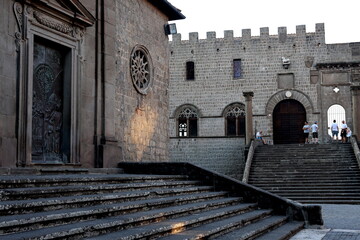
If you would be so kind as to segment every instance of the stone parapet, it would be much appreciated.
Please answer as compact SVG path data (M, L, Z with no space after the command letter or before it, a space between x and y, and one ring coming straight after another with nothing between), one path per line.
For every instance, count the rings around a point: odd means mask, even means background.
M287 27L278 27L278 35L269 35L269 27L264 27L260 28L260 39L277 39L279 43L284 43L288 41L293 41L293 39L299 41L316 41L321 44L325 42L325 29L323 23L317 23L316 26L316 32L306 32L306 25L300 25L296 26L296 34L287 34ZM181 39L181 34L177 34L173 36L173 41L171 42L177 43L182 42L180 43L184 44L202 41L203 42L207 40L210 41L221 41L224 39L232 39L235 41L243 40L241 41L252 41L253 44L256 44L259 36L251 36L251 29L242 29L242 37L235 37L233 34L233 30L224 30L224 38L216 38L216 31L210 31L206 33L206 39L199 39L199 35L198 32L193 32L189 33L189 41ZM307 35L310 38L305 39Z

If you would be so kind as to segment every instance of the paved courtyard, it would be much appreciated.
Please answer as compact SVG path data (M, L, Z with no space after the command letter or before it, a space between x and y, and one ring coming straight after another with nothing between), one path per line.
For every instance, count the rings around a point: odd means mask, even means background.
M292 240L360 240L360 205L342 205L322 204L322 210L324 222L324 226L323 229L305 229L290 239Z

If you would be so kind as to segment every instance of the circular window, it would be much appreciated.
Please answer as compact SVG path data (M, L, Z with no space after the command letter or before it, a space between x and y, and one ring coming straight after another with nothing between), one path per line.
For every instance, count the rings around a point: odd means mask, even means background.
M130 65L130 70L132 81L137 91L142 94L147 94L147 90L148 90L151 83L152 75L152 64L151 59L149 53L145 47L143 46L139 45L135 46L131 54Z

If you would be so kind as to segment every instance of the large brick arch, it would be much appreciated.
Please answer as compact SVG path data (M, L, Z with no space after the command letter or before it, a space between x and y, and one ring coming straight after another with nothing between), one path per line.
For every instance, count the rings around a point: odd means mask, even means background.
M307 115L314 112L314 108L312 103L310 99L307 95L300 91L296 90L283 90L278 92L271 96L267 104L265 109L266 115L272 114L274 109L277 104L283 100L287 99L291 99L296 100L301 103L304 107L306 111ZM291 96L289 97L286 96L286 92L291 92Z

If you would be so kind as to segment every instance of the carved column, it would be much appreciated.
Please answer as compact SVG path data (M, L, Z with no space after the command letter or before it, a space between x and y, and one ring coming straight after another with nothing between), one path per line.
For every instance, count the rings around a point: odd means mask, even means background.
M243 96L245 97L246 105L246 144L249 144L254 135L253 132L253 120L252 103L252 99L254 95L254 93L252 92L243 92Z
M360 106L360 86L351 86L350 89L352 93L352 111L353 123L353 127L352 131L355 136L356 134L359 139L360 135L360 110L359 112Z

